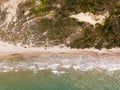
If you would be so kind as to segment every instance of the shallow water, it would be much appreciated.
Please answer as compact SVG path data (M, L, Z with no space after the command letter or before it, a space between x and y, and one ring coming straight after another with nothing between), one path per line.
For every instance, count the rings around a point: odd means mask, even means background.
M120 56L117 54L112 56L110 55L95 55L86 54L77 53L79 54L67 53L69 54L61 53L47 53L34 55L32 54L28 55L16 54L12 54L6 57L1 57L0 60L0 90L120 90Z
M109 73L103 70L98 70L100 71L95 70L89 71L80 71L68 70L68 72L63 74L57 75L56 75L52 73L48 70L43 70L45 71L41 71L35 74L35 73L28 71L13 72L1 73L0 76L0 90L120 90L120 71L110 72Z

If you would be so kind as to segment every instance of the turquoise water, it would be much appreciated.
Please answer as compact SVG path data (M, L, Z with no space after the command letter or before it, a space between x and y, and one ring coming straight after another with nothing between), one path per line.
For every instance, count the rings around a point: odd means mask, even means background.
M54 54L50 53L50 54L34 56L23 56L18 54L14 54L12 55L8 58L1 58L0 63L0 90L120 90L120 59L119 55L115 56L110 56L109 54L109 57L105 56L100 56L82 55L72 56L72 54L66 55L68 54Z
M24 71L14 72L0 73L0 90L120 90L120 71L109 72L102 70L81 71L68 70L66 73L58 75L52 74L54 73L50 73L52 72L48 70L45 70L41 71L37 72L39 73L34 73L30 71Z

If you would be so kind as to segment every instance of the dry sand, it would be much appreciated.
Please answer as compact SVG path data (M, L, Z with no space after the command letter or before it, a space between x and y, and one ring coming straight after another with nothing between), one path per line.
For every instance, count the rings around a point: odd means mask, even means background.
M41 48L35 48L31 47L25 48L19 45L15 46L11 44L4 42L0 42L0 58L3 57L1 58L5 57L4 58L11 56L21 56L28 57L37 56L41 57L39 56L43 56L47 57L49 55L58 55L63 56L68 58L68 57L70 58L82 56L88 56L100 58L103 57L120 57L120 48L106 49L98 50L93 48L89 49L71 49L66 47L62 48L55 46L57 47L52 47L47 49Z

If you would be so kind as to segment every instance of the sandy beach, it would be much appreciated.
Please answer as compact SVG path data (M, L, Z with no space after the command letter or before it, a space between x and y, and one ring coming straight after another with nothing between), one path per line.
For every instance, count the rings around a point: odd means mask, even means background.
M72 68L75 70L90 70L99 68L104 69L110 71L115 70L119 70L120 68L120 49L118 48L108 49L104 49L100 50L92 48L88 49L71 49L66 47L62 48L58 46L45 49L43 48L37 48L29 47L25 48L21 46L15 46L7 43L1 42L0 53L0 71L3 72L14 71L18 71L19 69L26 70L31 70L35 72L42 70L48 69L52 70L52 72L58 73L58 71L60 68L67 69Z

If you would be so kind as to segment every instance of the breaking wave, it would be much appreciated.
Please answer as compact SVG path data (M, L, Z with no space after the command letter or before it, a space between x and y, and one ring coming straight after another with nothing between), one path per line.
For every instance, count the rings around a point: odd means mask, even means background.
M30 70L36 73L42 70L49 70L53 73L59 75L59 74L63 74L69 72L70 70L79 71L97 70L107 70L105 71L110 72L120 70L120 61L119 63L120 57L118 56L110 56L106 57L102 56L96 56L98 57L87 55L80 55L75 56L71 54L70 54L71 56L63 54L58 54L50 53L47 55L32 56L30 57L29 55L26 57L25 58L20 55L15 54L17 55L14 56L13 54L13 56L6 59L2 59L0 62L0 72L8 72L13 71L17 72L22 70L23 71Z

